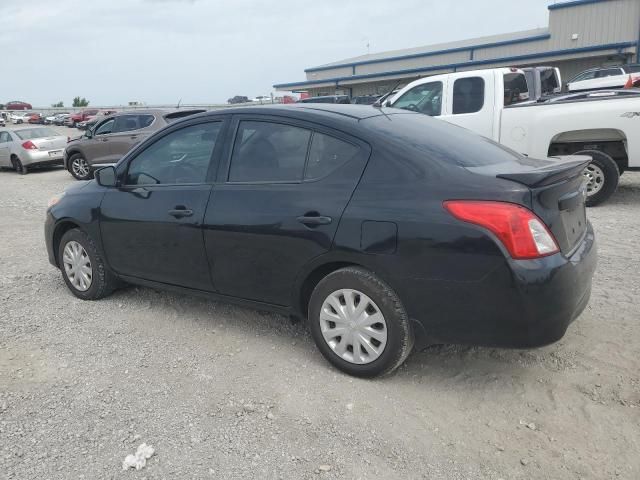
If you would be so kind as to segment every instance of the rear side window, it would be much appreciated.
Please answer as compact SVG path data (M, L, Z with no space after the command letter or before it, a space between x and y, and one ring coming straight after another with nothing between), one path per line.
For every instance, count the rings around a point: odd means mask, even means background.
M302 180L309 143L311 136L311 130L289 125L262 121L241 121L238 128L234 145L229 174L229 182L289 182Z
M145 128L152 124L154 120L154 116L146 114L135 115L122 115L117 117L114 129L114 133L121 132L125 132Z
M603 78L613 76L618 76L623 74L623 73L622 69L618 68L612 68L610 69L606 69L598 71L596 75L596 78Z
M218 135L222 126L221 121L202 124L189 126L170 133L153 143L133 159L129 164L126 184L131 185L184 184L205 183L209 166Z
M569 83L582 81L589 80L595 78L596 74L596 71L588 71L590 72L585 72L581 74L579 74L571 80L570 81Z
M12 141L11 140L11 138L8 132L0 132L0 143L4 143Z
M442 82L430 82L424 84L418 85L405 93L394 102L392 106L395 108L399 108L417 112L432 116L438 116L441 114L443 86Z
M529 100L529 91L525 75L521 73L509 73L504 75L503 79L504 83L504 105L506 106L515 104Z
M541 81L541 89L542 93L553 93L555 89L559 87L557 74L555 70L545 70L540 73Z
M313 135L307 166L304 177L306 179L315 179L323 177L334 171L357 155L359 151L359 147L346 142L324 134L316 132Z
M479 77L460 78L454 82L453 93L453 105L452 114L466 114L478 112L482 109L484 102L484 80ZM525 84L526 87L526 79Z

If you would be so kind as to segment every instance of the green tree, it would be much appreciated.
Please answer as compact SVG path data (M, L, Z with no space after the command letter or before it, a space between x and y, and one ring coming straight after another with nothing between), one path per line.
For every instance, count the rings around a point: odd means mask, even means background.
M86 107L89 105L89 101L82 97L82 98L78 96L73 99L73 107Z
M64 107L64 105L63 101L60 101L51 105L54 108L60 108Z

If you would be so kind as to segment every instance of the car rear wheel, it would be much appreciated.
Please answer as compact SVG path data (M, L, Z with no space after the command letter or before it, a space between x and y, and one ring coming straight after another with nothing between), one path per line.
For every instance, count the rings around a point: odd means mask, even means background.
M24 175L28 173L28 170L26 166L24 166L20 159L16 156L13 156L11 159L12 164L17 173Z
M587 206L595 206L607 200L616 190L619 182L620 172L618 166L611 156L603 152L596 150L585 150L573 153L573 155L584 155L592 157L592 161L583 172L587 182L587 197L586 202Z
M369 271L358 267L348 267L333 272L320 281L313 292L309 304L309 324L312 335L317 346L325 358L339 369L351 375L362 377L374 377L390 373L403 363L412 349L414 340L408 317L399 298L389 286Z
M69 165L68 169L72 176L78 180L88 180L92 178L92 172L90 167L88 163L85 158L80 154L78 153L73 155L69 159Z
M71 229L63 235L58 248L58 261L63 278L69 289L75 296L84 300L94 300L102 298L110 294L116 288L117 280L107 268L92 239L85 233L78 229Z

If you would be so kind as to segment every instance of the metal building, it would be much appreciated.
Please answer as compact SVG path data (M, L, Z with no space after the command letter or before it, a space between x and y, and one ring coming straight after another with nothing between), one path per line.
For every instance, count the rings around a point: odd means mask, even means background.
M549 5L549 23L547 28L531 30L408 49L369 54L305 69L306 81L276 84L273 88L283 91L306 91L312 96L341 94L360 95L384 93L400 81L405 84L419 77L454 71L505 66L550 65L559 67L564 81L569 79L579 72L592 67L614 65L640 61L640 0L575 0Z

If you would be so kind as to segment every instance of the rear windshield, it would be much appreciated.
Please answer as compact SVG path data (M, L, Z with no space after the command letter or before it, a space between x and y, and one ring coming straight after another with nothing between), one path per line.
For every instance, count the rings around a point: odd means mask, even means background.
M426 115L410 113L382 115L364 120L389 147L416 161L434 161L466 167L479 167L503 163L526 162L526 158L512 150L466 129Z
M28 129L16 131L15 132L21 140L27 140L48 137L58 136L59 134L55 131L51 129L47 128L35 128L31 129Z
M544 93L553 93L555 89L559 87L558 80L555 69L548 69L550 70L545 70L540 73L541 81L541 91L544 95Z

